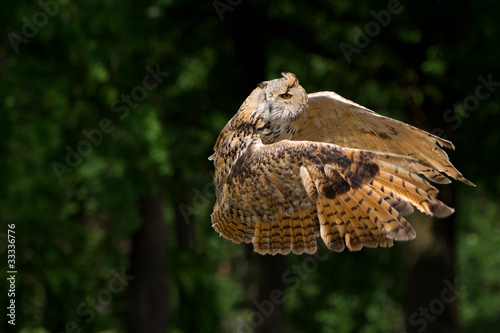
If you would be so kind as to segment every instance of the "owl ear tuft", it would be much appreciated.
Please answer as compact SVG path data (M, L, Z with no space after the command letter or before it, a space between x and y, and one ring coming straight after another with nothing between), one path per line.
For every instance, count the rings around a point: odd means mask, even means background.
M285 71L282 71L281 74L285 79L290 80L296 80L296 76L293 73Z
M288 81L288 84L287 84L289 88L296 86L299 84L298 80L294 74L290 72L286 72L284 71L280 73L282 75L284 79Z
M259 88L264 88L267 84L267 82L265 81L260 82L257 86Z

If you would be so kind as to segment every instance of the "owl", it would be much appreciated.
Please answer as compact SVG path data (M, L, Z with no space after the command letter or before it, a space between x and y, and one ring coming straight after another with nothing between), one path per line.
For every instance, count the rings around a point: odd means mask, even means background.
M430 183L444 184L452 182L449 177L473 186L452 164L441 147L455 149L451 142L401 122L380 115L333 92L320 92L307 94L294 74L283 72L281 78L260 83L244 102L233 118L225 125L216 142L213 155L209 157L215 164L214 182L216 190L216 201L211 218L213 228L221 235L235 243L253 243L254 250L260 254L311 254L317 251L319 236L330 250L340 252L347 248L353 252L363 247L392 246L394 241L407 241L416 238L416 232L403 216L412 213L415 209L443 219L455 211L437 199L438 190Z

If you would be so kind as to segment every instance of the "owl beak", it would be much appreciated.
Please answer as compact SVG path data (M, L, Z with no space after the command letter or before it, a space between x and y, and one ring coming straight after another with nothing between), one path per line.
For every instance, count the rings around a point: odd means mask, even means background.
M272 106L272 101L269 101L268 106L270 114L271 112L272 114L273 104Z

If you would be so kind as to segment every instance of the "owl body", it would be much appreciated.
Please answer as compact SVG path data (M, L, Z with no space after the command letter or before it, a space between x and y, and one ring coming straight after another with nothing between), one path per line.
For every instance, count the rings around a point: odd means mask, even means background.
M216 169L214 179L217 198L211 218L214 229L224 237L236 243L253 242L255 252L262 254L314 253L317 248L317 237L321 237L330 250L341 252L346 247L356 251L363 247L390 246L394 240L409 240L415 238L415 231L402 215L412 212L414 207L428 214L444 218L454 211L436 198L437 190L419 175L438 183L450 182L442 173L472 185L450 163L446 154L437 145L453 147L449 142L405 124L379 115L332 92L326 92L307 95L293 73L283 73L283 78L264 82L257 86L219 135L211 157Z

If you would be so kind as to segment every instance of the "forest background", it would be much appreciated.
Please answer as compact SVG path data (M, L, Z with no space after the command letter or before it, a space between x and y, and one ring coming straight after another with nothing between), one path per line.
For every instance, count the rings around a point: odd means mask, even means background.
M500 322L499 142L500 28L498 1L360 1L222 0L208 1L152 0L100 1L43 0L0 2L0 210L1 214L0 245L0 298L3 310L15 302L15 327L10 308L2 318L0 330L28 333L73 332L497 332ZM386 249L364 249L359 252L336 254L321 248L315 256L258 256L249 245L236 245L218 236L211 226L210 215L215 197L212 181L214 166L208 159L220 130L259 82L279 77L281 71L294 72L307 92L330 90L386 116L398 119L453 141L457 151L448 151L452 161L477 188L458 183L439 187L441 199L457 209L455 214L444 220L435 220L416 213L407 218L416 228L418 239ZM15 248L14 267L8 261L11 248Z

